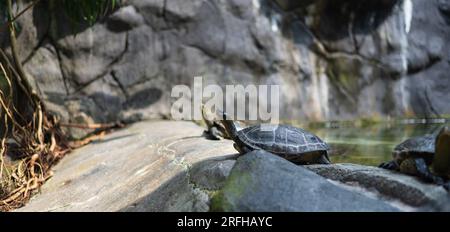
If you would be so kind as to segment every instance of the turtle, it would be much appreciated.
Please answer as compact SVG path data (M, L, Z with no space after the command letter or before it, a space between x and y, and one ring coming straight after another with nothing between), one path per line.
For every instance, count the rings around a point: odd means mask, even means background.
M391 161L380 164L379 167L390 170L398 171L405 174L417 176L427 182L441 185L447 189L449 189L449 183L444 181L448 179L450 172L450 131L448 127L444 127L436 134L428 134L421 136L413 137L406 140L396 146L393 151L393 160Z
M228 135L229 135L234 142L234 148L242 155L255 150L263 150L279 156L296 164L304 165L307 164L331 164L328 154L329 148L328 144L323 141L317 136L303 129L297 128L289 125L261 124L251 126L238 130L234 121L230 119L226 112L222 112L223 117L222 122Z
M446 127L444 127L440 132L436 140L435 145L435 156L433 160L432 167L433 171L439 175L444 176L446 176L446 178L450 178L450 128Z

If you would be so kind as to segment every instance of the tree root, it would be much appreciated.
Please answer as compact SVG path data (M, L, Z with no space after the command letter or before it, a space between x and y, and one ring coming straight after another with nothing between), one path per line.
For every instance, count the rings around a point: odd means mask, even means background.
M59 122L58 118L49 114L46 110L45 105L38 94L33 88L25 71L18 53L18 47L16 37L15 21L23 14L37 4L41 0L34 0L15 16L12 7L12 0L5 0L8 19L7 23L0 25L0 31L8 27L9 31L11 58L0 47L0 211L9 211L23 206L45 181L53 175L50 168L72 149L84 145L102 137L108 130L124 126L120 123L106 124L81 125L75 124L66 124ZM95 133L83 140L69 143L61 130L62 126L90 129L96 129L99 134ZM111 6L109 1L101 4L102 12L114 7L117 1L113 1ZM73 4L70 0L64 4Z

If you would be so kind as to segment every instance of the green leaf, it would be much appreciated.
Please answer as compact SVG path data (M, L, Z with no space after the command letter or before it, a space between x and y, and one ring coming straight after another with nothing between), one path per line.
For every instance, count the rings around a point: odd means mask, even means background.
M109 12L113 10L120 4L120 0L62 0L60 5L64 10L71 21L79 24L87 22L88 24L92 25L102 17L104 16Z

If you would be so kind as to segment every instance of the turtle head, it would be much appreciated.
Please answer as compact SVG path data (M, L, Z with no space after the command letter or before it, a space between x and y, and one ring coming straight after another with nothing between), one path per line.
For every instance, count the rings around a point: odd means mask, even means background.
M446 126L441 129L436 138L435 147L435 154L434 159L432 165L433 170L436 174L445 176L450 175L450 131L449 127Z
M212 127L213 123L208 117L208 115L206 111L205 106L203 103L201 106L201 112L203 121L204 121L208 128Z
M221 121L228 135L234 140L236 139L237 128L235 123L227 113L218 109L217 108L217 113L222 119Z

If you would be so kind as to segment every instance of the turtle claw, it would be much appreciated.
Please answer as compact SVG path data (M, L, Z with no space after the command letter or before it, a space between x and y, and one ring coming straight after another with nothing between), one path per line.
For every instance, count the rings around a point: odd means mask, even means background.
M415 159L416 167L418 172L418 176L422 178L422 180L427 181L425 182L436 184L436 185L444 187L447 191L450 189L450 182L445 182L444 178L441 177L433 174L433 172L432 174L428 168L428 167L423 159L417 158L419 159Z
M450 181L449 181L442 185L443 188L447 190L446 191L450 192Z
M381 168L389 170L398 170L399 168L398 164L394 161L389 161L391 162L385 162L380 164L378 167Z
M319 157L317 160L316 159L314 163L321 164L331 164L331 163L327 155L322 155L320 156Z
M205 130L204 133L204 135L207 139L212 140L220 140L225 137L223 133L218 129L216 127L212 127L208 129L210 130Z
M204 131L203 134L204 137L209 140L219 140L222 139L218 136L214 134L209 132L210 131Z

